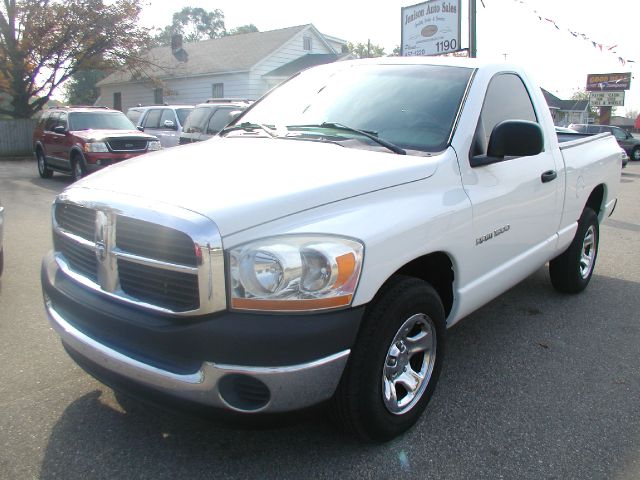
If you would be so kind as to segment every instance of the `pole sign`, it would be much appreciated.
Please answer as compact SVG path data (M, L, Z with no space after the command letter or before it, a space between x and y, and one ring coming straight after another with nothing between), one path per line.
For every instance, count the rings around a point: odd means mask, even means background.
M426 56L461 51L460 26L461 19L460 14L460 0L431 0L426 2L402 8L401 13L402 18L401 35L401 56Z
M609 91L620 91L629 90L631 79L631 72L625 73L592 74L587 75L587 81L586 90L590 92Z
M590 92L590 104L595 107L612 106L624 106L625 92L623 91L616 92Z

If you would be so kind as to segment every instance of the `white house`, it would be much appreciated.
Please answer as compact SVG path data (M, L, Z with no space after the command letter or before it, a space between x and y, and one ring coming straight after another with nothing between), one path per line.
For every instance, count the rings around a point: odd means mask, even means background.
M150 63L150 67L145 69L145 75L135 75L128 71L117 71L99 82L100 97L96 103L124 111L133 106L155 104L194 104L202 102L210 97L256 99L280 82L295 73L311 66L334 62L349 56L346 52L346 41L322 34L311 24L263 32L258 32L229 36L222 38L183 44L180 36L174 36L171 47L160 47L152 49L144 58Z

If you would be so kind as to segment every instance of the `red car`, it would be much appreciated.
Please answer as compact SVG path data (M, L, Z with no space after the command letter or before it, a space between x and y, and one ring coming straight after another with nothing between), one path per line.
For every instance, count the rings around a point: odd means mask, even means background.
M157 137L140 132L122 112L104 107L60 107L44 111L34 131L33 137L34 151L37 161L39 175L43 178L50 178L54 171L69 174L76 180L100 168L161 148Z

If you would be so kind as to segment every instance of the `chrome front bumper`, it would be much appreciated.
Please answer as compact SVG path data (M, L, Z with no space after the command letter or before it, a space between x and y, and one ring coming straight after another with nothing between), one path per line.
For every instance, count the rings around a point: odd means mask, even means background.
M49 301L45 299L45 306L50 322L66 346L81 356L109 371L143 386L168 395L174 398L214 407L246 413L272 413L296 410L314 405L330 398L335 391L349 356L350 349L312 362L297 365L280 367L247 367L204 362L197 372L182 375L164 370L129 357L99 342L80 331L63 318ZM262 404L249 406L233 401L234 396L225 394L220 387L222 378L250 378L252 382L257 381L267 388L269 393L268 398Z

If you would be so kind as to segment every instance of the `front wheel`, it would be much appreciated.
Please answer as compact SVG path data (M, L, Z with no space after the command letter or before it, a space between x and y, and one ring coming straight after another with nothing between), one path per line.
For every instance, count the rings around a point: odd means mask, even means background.
M635 147L631 154L631 159L635 161L640 161L640 147Z
M42 150L38 149L36 153L38 172L41 178L51 178L54 172L48 167L45 156Z
M575 236L567 251L549 262L549 271L552 284L556 290L565 293L579 293L586 288L592 276L597 256L599 240L599 227L597 215L591 208L586 207L578 221L578 228Z
M418 419L426 407L435 389L442 365L445 345L445 314L441 300L431 285L419 279L399 276L392 279L381 291L367 309L359 335L342 378L334 396L331 407L335 420L344 428L365 440L374 441L387 441L409 429Z
M80 156L76 154L73 158L71 164L72 172L72 177L73 181L77 181L86 176L86 171L83 160Z

